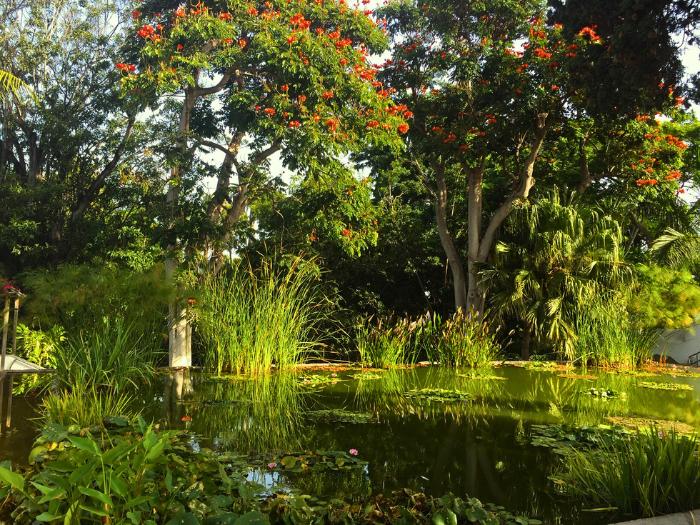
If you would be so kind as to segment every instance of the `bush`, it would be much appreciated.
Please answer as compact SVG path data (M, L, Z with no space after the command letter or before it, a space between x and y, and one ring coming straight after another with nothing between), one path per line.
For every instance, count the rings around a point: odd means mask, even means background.
M162 346L165 340L167 326L166 319L168 302L174 297L174 289L165 275L162 264L142 272L112 266L100 267L84 265L64 265L55 270L36 271L25 275L23 281L27 288L28 298L24 314L29 317L30 325L37 324L42 327L62 326L68 334L77 334L81 331L88 332L101 325L103 318L122 318L133 336L140 339L141 344Z
M650 432L640 433L628 439L608 438L603 441L599 452L574 451L567 459L566 470L561 476L570 495L578 499L584 499L592 503L615 507L620 511L633 516L649 516L690 510L700 505L700 461L697 438L682 436L674 432L663 434L654 429Z
M275 366L280 369L297 364L313 353L320 345L320 335L317 329L329 316L329 308L319 291L316 267L297 257L287 269L276 269L272 263L264 263L257 271L238 262L222 275L204 277L196 311L196 333L204 348L205 365L219 374L226 372L258 374L268 372Z

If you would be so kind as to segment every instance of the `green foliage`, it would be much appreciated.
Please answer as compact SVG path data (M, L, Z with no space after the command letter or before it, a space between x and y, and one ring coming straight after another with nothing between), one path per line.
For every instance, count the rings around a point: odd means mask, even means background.
M218 373L227 372L258 374L270 372L273 367L281 369L295 365L314 352L319 346L317 327L329 317L329 306L318 290L315 265L296 257L286 269L274 267L271 262L265 261L259 269L246 268L243 262L236 262L231 268L217 276L205 276L199 293L197 311L197 333L203 346L205 365Z
M607 291L615 290L631 278L631 270L622 257L623 234L619 224L613 218L594 209L577 204L573 198L565 198L555 189L547 197L520 207L508 222L508 239L498 244L493 267L482 272L492 294L491 300L497 315L502 318L514 318L520 326L530 330L543 348L551 348L570 359L575 359L577 334L574 325L578 312Z
M684 269L676 269L654 265L639 265L636 270L637 278L637 286L631 291L629 300L631 313L636 324L641 327L647 327L671 329L687 328L693 325L700 312L700 288L691 272Z
M668 513L686 511L700 505L700 457L698 453L698 442L696 437L681 436L675 432L666 434L654 430L636 434L627 439L608 439L602 443L597 453L575 451L566 458L565 469L561 475L568 493L574 498L596 504L615 507L621 512L634 516L651 516Z
M173 287L165 278L162 264L148 270L138 271L112 266L64 265L54 270L41 270L28 273L23 280L28 290L29 298L26 305L26 314L33 322L45 327L60 325L73 337L82 331L89 332L102 329L104 318L119 318L128 329L128 334L132 339L132 345L139 345L153 349L161 346L163 342L168 301L174 297Z
M82 385L75 385L69 389L64 387L57 392L52 392L44 396L41 401L40 412L44 425L58 424L66 427L74 425L80 428L91 428L103 426L106 418L113 417L132 417L138 414L133 398L130 394L109 391L92 386Z
M421 389L415 389L407 391L404 395L409 398L415 398L429 401L446 402L467 401L473 399L473 396L469 393L456 390L451 390L439 388L423 388Z
M631 320L626 310L627 304L619 295L611 298L599 297L580 305L574 323L576 339L569 358L585 367L591 364L595 366L626 368L634 368L651 359L653 350L659 338L659 330L636 326Z
M52 326L50 330L46 331L38 330L33 330L24 324L20 323L17 327L17 335L19 344L18 351L18 355L45 368L54 369L56 362L56 357L59 351L60 346L64 344L66 338L65 331L61 326L57 325ZM32 375L22 375L20 384L15 387L17 393L24 393L39 386L42 382L38 375L34 374Z
M389 321L378 319L374 322L368 320L357 328L355 333L357 349L362 365L380 368L387 368L414 363L417 357L411 342L412 333L410 320L402 319L393 324Z
M446 366L475 368L489 366L496 357L499 351L499 346L496 341L495 334L491 333L487 321L481 320L475 315L470 315L460 311L444 322L436 348L440 364Z
M207 449L192 449L188 434L170 431L162 432L141 420L132 425L127 420L113 419L110 433L79 435L57 425L47 426L37 441L29 459L32 465L24 475L0 465L0 495L4 496L0 511L18 525L62 519L67 524L102 523L107 516L112 523L129 524L209 524L213 523L294 525L359 523L367 525L378 522L398 525L402 523L476 523L484 525L537 525L540 521L511 514L502 507L483 503L475 498L462 499L449 494L438 499L406 489L392 494L367 497L360 505L338 499L327 502L311 496L286 493L261 498L263 488L246 481L247 465L229 454L216 454ZM346 452L329 451L316 453L285 454L267 468L295 473L315 469L319 470L342 471L365 468L366 462Z
M142 342L142 337L134 335L134 328L119 317L111 319L105 317L100 324L94 326L91 332L81 331L77 337L70 338L64 343L57 347L58 352L55 356L55 370L51 380L65 388L74 389L79 386L88 389L94 388L119 394L130 389L137 389L152 378L155 372L155 365L159 359L160 352Z

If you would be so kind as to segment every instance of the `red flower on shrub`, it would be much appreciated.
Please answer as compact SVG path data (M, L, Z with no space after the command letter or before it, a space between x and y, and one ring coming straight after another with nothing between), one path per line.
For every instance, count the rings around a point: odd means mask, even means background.
M410 128L408 124L404 123L401 123L397 128L398 132L402 134L406 134L409 130Z

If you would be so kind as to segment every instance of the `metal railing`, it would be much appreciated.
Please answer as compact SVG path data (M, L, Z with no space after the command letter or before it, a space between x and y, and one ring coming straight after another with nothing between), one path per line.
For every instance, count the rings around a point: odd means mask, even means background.
M696 352L688 357L688 362L687 364L691 366L700 367L700 352Z

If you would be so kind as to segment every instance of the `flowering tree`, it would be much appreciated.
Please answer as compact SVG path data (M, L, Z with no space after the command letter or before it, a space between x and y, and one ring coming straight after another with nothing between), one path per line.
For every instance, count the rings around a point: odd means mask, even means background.
M266 167L271 156L279 152L288 167L307 175L323 169L328 163L367 144L398 147L398 134L409 132L407 109L393 103L390 94L376 78L377 69L368 63L368 54L381 51L388 42L368 11L346 5L344 0L294 0L202 2L192 6L152 0L133 11L136 27L134 59L115 64L122 73L126 92L153 102L163 95L182 95L175 150L170 157L170 183L167 200L171 208L170 230L174 234L182 207L182 176L200 151L218 151L224 156L216 175L216 189L207 206L209 226L204 238L215 268L221 263L223 248L250 200L269 178ZM170 349L189 346L187 324L182 307L173 304L170 314ZM171 234L169 272L174 274L179 244Z

